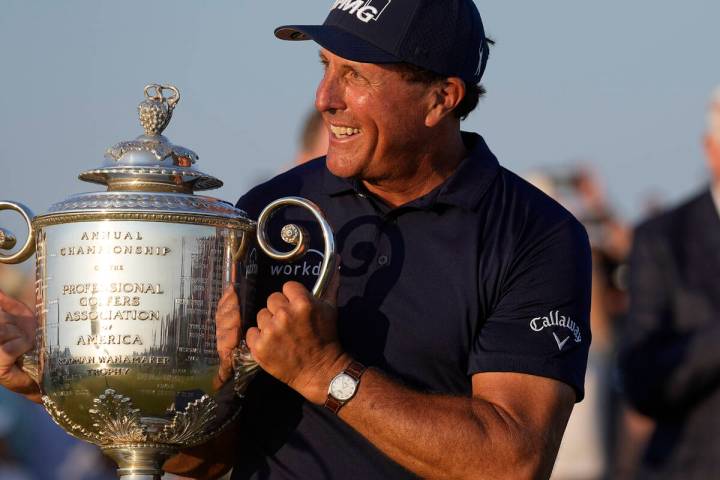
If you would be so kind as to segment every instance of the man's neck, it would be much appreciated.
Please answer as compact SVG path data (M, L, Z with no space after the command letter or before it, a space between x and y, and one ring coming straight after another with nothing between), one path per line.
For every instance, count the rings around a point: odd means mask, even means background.
M388 205L394 208L411 202L435 189L451 176L468 153L467 149L464 144L459 129L455 135L451 135L446 141L429 142L429 149L421 155L406 160L407 166L405 170L400 169L397 175L392 178L376 181L362 181L368 191Z

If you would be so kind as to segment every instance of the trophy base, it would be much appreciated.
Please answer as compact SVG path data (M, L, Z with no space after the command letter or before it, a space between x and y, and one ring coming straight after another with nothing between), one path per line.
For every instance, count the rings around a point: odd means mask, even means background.
M177 453L177 449L164 445L133 445L129 446L120 446L106 447L102 449L103 453L115 461L119 468L117 471L120 480L161 480L163 473L162 466L166 460Z

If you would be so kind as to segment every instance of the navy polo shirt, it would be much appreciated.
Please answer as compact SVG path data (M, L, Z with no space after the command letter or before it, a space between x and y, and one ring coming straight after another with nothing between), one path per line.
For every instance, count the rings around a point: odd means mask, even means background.
M326 169L324 157L300 166L256 187L237 203L254 219L269 202L284 196L302 196L320 205L333 229L342 262L338 298L340 339L344 348L359 361L377 368L418 391L468 396L472 394L471 376L480 372L517 372L553 378L572 386L581 400L590 339L589 318L591 264L587 234L574 217L550 198L500 165L479 135L463 133L463 138L470 153L451 177L433 191L405 205L392 209L368 193L359 181L335 177ZM307 403L301 396L264 373L251 384L242 417L234 479L415 478L412 474L390 460L345 423L324 408ZM319 270L323 250L321 233L308 214L294 207L280 212L270 227L270 238L279 238L279 229L288 222L302 224L313 237L309 253L295 264L284 264L259 256L255 312L262 307L267 296L290 280L298 280L311 287Z

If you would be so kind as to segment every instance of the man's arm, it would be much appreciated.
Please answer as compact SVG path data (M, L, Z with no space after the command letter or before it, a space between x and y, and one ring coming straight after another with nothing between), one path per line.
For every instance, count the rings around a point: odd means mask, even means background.
M690 330L679 328L679 315L695 315L694 311L679 311L672 306L673 287L673 276L678 266L674 260L665 236L646 226L637 230L630 261L630 284L631 304L630 315L620 359L626 393L632 402L641 412L654 417L667 416L700 399L720 386L720 326L717 322Z
M473 398L465 398L419 393L402 386L371 368L363 377L357 396L340 410L340 417L391 458L423 478L444 479L482 478L487 479L532 479L549 477L566 424L576 397L571 387L554 380L516 373L482 373L473 376Z
M473 376L473 397L468 398L422 393L406 387L375 369L370 369L363 375L357 395L340 410L340 417L396 462L424 478L507 478L524 479L545 478L549 476L560 441L575 400L572 388L558 381L515 373L481 373ZM268 307L258 314L258 328L251 328L247 334L247 343L262 368L303 395L307 400L319 405L324 404L331 379L351 362L350 357L341 350L336 331L336 310L332 302L315 300L302 285L289 281L280 293L273 294L268 300Z

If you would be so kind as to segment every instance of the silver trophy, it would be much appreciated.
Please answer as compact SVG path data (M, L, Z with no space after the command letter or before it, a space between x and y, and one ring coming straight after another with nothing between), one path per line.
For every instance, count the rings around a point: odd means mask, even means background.
M20 263L36 253L36 280L38 327L35 350L23 359L23 367L40 385L46 410L57 424L77 438L96 444L119 465L118 474L123 480L159 480L163 462L179 450L204 443L233 421L241 409L241 397L258 368L244 344L233 353L235 375L233 388L219 388L215 382L220 362L216 344L215 310L224 289L232 284L246 306L254 291L258 256L261 252L277 260L292 261L304 254L308 244L307 234L295 225L286 225L280 234L290 250L278 251L269 244L267 222L281 207L294 206L309 210L320 225L325 244L321 272L312 292L318 296L325 287L334 267L334 243L332 231L317 206L302 198L283 198L268 205L256 222L230 204L192 192L220 187L223 182L193 168L198 158L194 152L172 144L162 135L181 96L174 86L148 85L138 111L146 134L108 149L102 167L82 173L79 179L108 186L107 192L77 194L51 206L48 213L36 217L22 204L0 201L0 210L14 210L24 217L29 230L27 241L13 251L17 241L9 231L0 231L0 263Z

